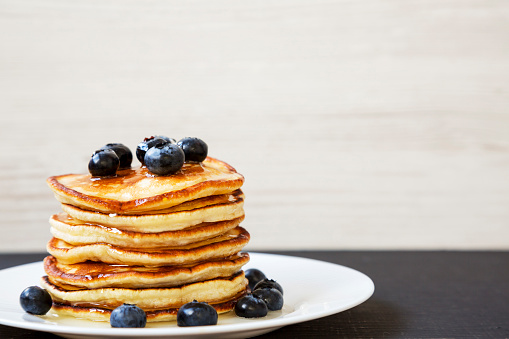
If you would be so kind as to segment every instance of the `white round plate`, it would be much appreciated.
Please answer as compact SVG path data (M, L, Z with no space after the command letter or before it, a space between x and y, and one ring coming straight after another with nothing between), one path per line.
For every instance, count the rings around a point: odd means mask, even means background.
M270 312L267 317L256 319L237 318L232 312L219 316L218 325L199 327L179 327L173 322L147 324L146 328L111 328L109 323L91 321L59 316L50 312L44 316L35 316L25 313L19 305L19 295L25 287L36 285L44 274L42 262L38 262L0 270L0 324L22 328L53 333L68 338L105 337L154 338L172 338L176 337L195 338L246 338L269 332L288 325L320 318L349 309L367 300L374 293L374 285L370 278L363 274L347 267L310 259L270 254L250 253L251 260L245 268L257 268L263 271L267 277L277 281L283 286L285 305L281 311Z

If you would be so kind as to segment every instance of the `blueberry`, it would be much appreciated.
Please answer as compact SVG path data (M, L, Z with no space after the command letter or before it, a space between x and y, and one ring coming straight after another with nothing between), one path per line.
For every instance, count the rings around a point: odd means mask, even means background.
M147 320L145 312L140 308L135 305L125 303L118 307L113 310L110 316L110 323L111 327L132 328L141 328L145 327Z
M247 294L247 295L238 300L235 307L235 312L237 316L247 318L257 318L266 316L268 312L267 306L263 300L256 297L251 294Z
M43 315L47 313L51 309L52 305L52 299L50 295L46 290L41 288L37 286L31 286L23 290L20 296L20 303L23 309L27 312L31 314L39 315Z
M280 291L274 288L263 288L255 290L252 294L259 298L265 302L269 311L273 311L282 309L283 305L283 296Z
M92 176L111 176L115 175L120 163L119 158L113 150L109 149L102 149L96 151L92 156L89 162L88 167L89 171Z
M198 138L191 137L187 137L178 141L177 145L184 151L185 155L185 160L190 161L201 162L206 159L208 151L208 147L206 143L202 140Z
M284 294L283 291L283 289L280 284L279 284L275 281L271 279L264 279L255 285L254 290L255 290L268 287L273 288L274 288L280 291L282 295Z
M143 164L144 164L144 157L147 151L151 148L155 146L160 145L167 143L168 143L168 141L161 137L155 137L153 136L149 138L145 138L142 142L137 145L136 154L138 160Z
M182 327L187 326L197 326L216 325L218 320L218 316L217 312L213 307L208 304L204 302L197 302L196 300L180 307L177 313L177 325Z
M253 268L245 271L245 277L248 279L249 283L249 289L254 291L254 287L257 283L266 278L265 274L261 271L255 268Z
M162 136L158 135L159 136L154 136L154 138L160 138L166 141L171 143L176 144L176 139L167 137L166 136Z
M100 148L102 150L106 149L110 149L114 151L117 155L119 159L120 162L119 169L131 168L131 165L133 157L131 150L126 146L120 143L110 143Z
M145 164L150 171L155 174L160 175L167 175L175 173L182 168L185 158L184 153L177 145L169 143L165 143L167 144L158 145L151 148L146 152L144 159Z

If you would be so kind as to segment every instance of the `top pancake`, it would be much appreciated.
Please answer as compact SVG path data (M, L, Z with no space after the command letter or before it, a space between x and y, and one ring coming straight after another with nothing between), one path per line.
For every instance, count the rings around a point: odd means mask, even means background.
M93 177L89 174L72 174L50 177L46 181L55 194L57 201L87 209L109 213L126 213L165 209L192 200L213 195L227 194L236 190L242 186L244 179L234 168L224 162L209 157L201 163L185 163L181 170L170 176L158 176L153 174L144 167L117 171L116 177Z

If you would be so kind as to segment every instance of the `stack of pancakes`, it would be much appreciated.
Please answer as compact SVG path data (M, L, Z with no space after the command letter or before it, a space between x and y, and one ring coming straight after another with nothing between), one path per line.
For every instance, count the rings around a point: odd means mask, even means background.
M194 300L211 304L220 313L231 310L238 299L246 293L247 281L241 268L249 259L248 254L240 252L249 240L249 233L239 225L244 218L242 184L245 179L226 163L209 157L201 163L185 163L180 171L170 176L155 176L144 167L119 171L115 177L92 177L88 175L66 175L50 177L47 182L65 211L50 217L52 237L47 246L50 255L44 261L45 275L42 279L42 285L52 295L54 312L85 318L108 321L111 311L124 303L135 304L146 312L148 321L174 320L179 307Z

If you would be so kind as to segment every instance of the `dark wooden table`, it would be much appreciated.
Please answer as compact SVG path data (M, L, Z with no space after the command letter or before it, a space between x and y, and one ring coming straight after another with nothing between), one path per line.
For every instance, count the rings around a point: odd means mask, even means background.
M346 251L299 251L297 252L271 252L282 254L312 258L348 266L360 271L371 277L375 284L375 293L368 301L350 310L324 318L286 327L259 338L445 338L509 338L509 252L426 252ZM4 326L0 326L0 338L58 338L54 335ZM45 254L14 254L12 255L0 255L0 269L30 262L41 260Z

